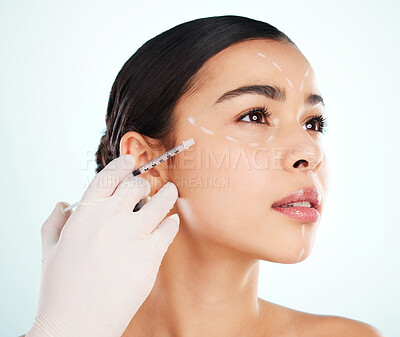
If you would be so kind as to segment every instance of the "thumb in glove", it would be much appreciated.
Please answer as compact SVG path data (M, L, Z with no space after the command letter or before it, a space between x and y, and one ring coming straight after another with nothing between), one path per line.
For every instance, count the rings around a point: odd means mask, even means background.
M63 208L70 206L67 202L58 202L50 215L47 219L43 224L41 228L42 254L42 262L57 243L59 239L62 230L65 224L69 218L73 210L70 210L65 213L63 212Z

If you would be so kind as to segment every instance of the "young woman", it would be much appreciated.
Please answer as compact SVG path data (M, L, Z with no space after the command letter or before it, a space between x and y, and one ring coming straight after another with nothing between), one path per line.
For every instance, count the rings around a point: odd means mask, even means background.
M164 257L151 291L124 331L122 337L179 336L280 336L382 336L378 330L366 323L342 317L308 314L257 298L259 260L281 263L298 263L307 258L311 251L326 198L328 181L327 160L322 144L326 122L323 99L319 90L313 68L294 43L283 33L267 23L238 16L218 16L195 20L178 25L146 42L122 67L111 90L106 119L107 127L97 153L98 174L115 159L128 154L136 158L136 168L190 138L196 141L190 149L140 175L152 185L147 202L169 180L176 185L178 192L177 200L167 215L177 213L180 219L179 230Z

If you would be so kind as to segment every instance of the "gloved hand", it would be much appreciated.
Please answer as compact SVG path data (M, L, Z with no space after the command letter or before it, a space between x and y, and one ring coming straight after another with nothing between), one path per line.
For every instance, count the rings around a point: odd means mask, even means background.
M162 221L176 202L178 195L177 187L172 183L166 183L138 212L133 212L133 207L150 193L150 185L148 181L131 173L135 167L135 158L129 154L115 159L96 175L83 195L79 204L74 212L64 216L60 208L66 208L64 204L58 203L50 216L44 223L41 230L43 259L42 264L38 312L33 325L25 337L120 337L127 327L130 321L149 294L154 285L159 268L164 255L179 229L179 218L176 213Z

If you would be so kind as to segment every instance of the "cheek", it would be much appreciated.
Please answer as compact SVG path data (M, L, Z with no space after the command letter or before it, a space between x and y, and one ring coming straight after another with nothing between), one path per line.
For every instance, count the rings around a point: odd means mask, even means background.
M248 148L233 145L228 142L219 142L218 146L214 144L199 146L193 154L190 169L183 169L183 161L189 159L181 156L177 165L180 171L176 171L175 183L178 187L180 198L177 203L180 212L186 220L186 224L194 230L222 235L229 235L226 229L228 225L231 233L236 236L238 231L261 218L265 219L266 209L263 214L262 202L267 203L269 170L264 168L268 160L267 152L260 149Z

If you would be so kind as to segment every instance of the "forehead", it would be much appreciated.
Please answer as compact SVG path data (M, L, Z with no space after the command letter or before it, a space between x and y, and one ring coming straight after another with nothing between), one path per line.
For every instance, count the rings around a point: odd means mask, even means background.
M300 51L296 47L291 44L262 39L257 39L237 43L223 50L215 55L205 62L194 78L194 83L192 92L203 92L209 90L215 90L217 86L219 90L226 91L238 86L248 84L273 84L290 89L294 82L309 82L313 87L313 71L308 61Z

